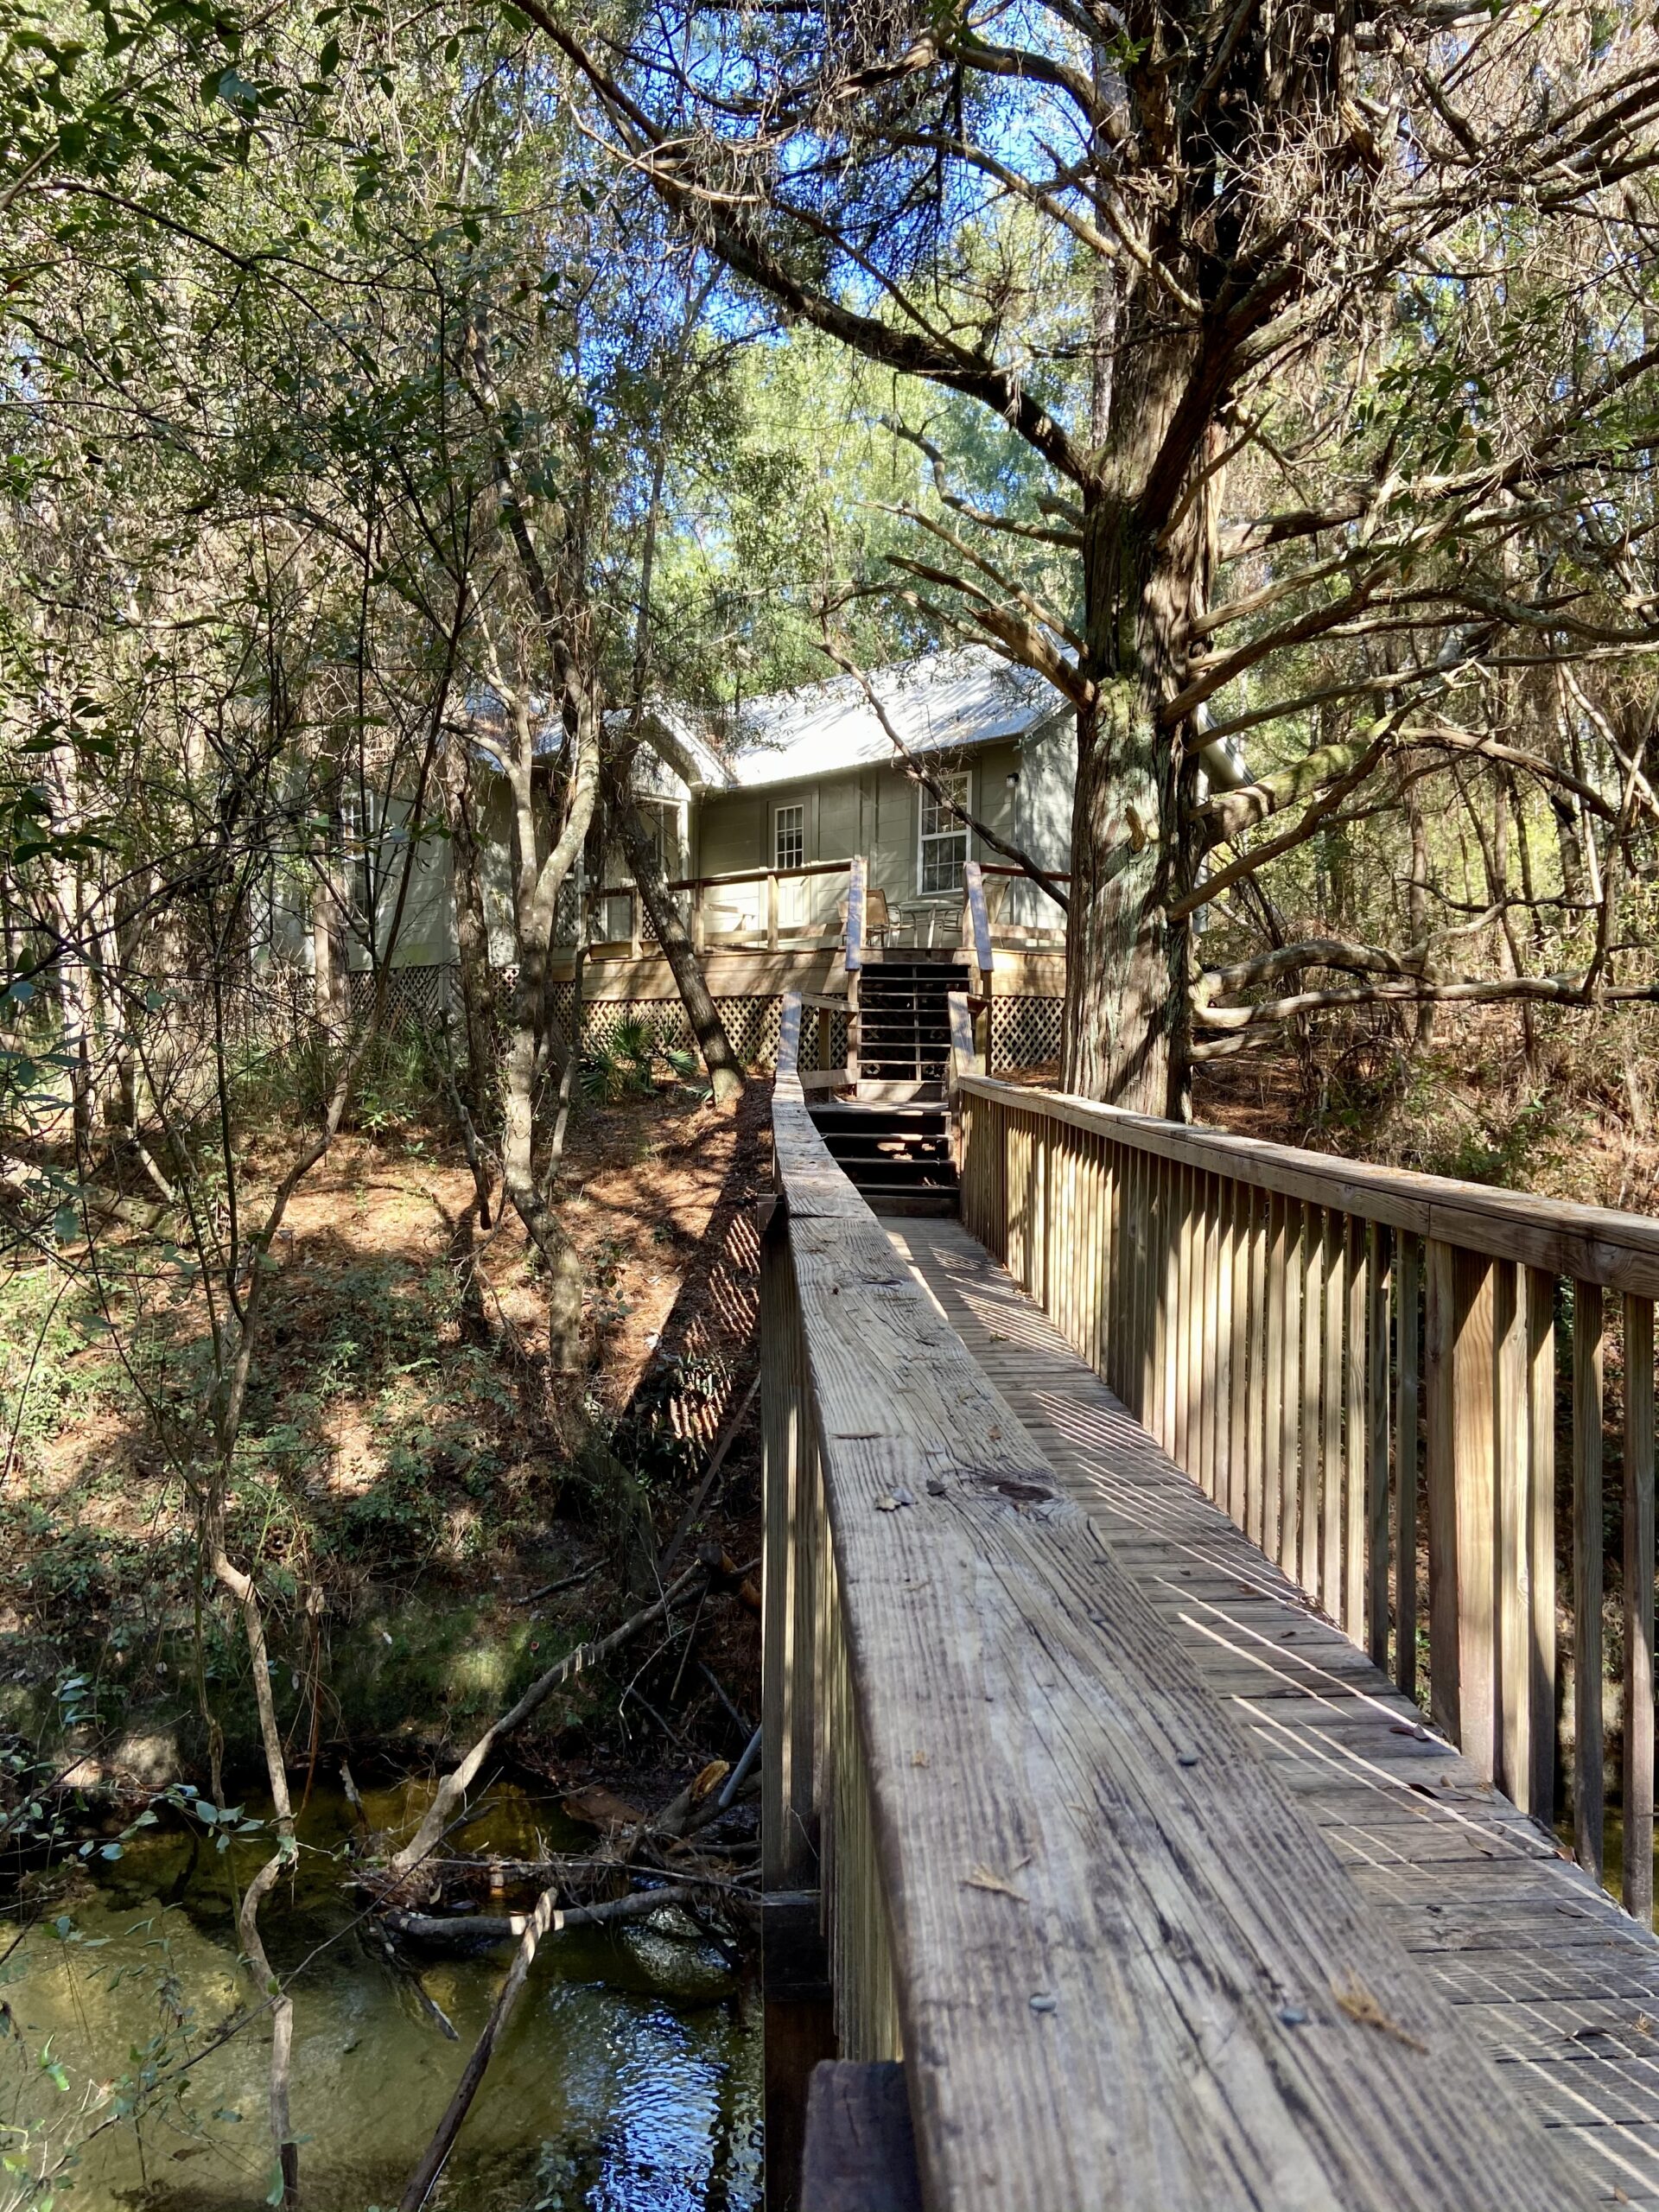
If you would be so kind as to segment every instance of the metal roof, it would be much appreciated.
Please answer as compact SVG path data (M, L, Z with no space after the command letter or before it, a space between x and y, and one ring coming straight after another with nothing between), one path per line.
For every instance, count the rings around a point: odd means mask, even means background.
M1024 735L1062 711L1064 704L1048 682L1030 671L1012 666L986 646L968 645L926 655L871 672L869 683L906 747L918 753L971 747ZM708 782L728 789L762 787L894 760L895 748L856 678L843 674L815 684L750 700L734 717L717 756L705 741L700 747L720 772Z

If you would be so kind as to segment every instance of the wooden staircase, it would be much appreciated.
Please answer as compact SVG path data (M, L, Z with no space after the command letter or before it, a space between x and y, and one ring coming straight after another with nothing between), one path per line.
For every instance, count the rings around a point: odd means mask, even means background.
M861 971L855 1037L857 1077L855 1097L815 1104L809 1109L834 1159L878 1214L952 1216L958 1211L957 1179L944 1095L950 1050L949 993L964 988L964 968L959 961L899 954L871 961Z
M943 1104L837 1102L813 1104L809 1110L833 1158L876 1214L954 1216L958 1209L957 1170L952 1156L947 1112Z
M966 970L961 961L899 955L871 962L861 973L857 1023L857 1098L893 1103L943 1099L949 1052L949 993L966 988Z

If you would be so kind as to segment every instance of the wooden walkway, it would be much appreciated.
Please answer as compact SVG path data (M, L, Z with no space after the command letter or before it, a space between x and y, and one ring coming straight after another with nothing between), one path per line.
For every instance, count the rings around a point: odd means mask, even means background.
M895 1246L985 1374L1215 1693L1246 1720L1262 1756L1322 1832L1370 1913L1418 1963L1437 1994L1451 2003L1585 2183L1584 2200L1659 2208L1659 1941L1638 1927L1534 1824L1489 1784L1245 1537L1151 1440L1039 1308L957 1221L906 1220L884 1224Z

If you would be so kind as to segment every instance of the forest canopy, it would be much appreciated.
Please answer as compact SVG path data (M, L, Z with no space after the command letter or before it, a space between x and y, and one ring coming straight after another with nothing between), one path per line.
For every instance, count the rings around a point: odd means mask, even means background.
M1283 1135L1406 1150L1389 1115L1480 1051L1501 1063L1510 1119L1427 1163L1524 1175L1528 1128L1563 1098L1646 1143L1658 1027L1659 39L1649 14L1597 0L893 0L432 1L0 0L0 407L6 433L0 505L0 1229L7 1271L0 1480L45 1478L41 1386L91 1345L130 1432L119 1480L175 1517L167 1594L201 1651L234 1635L270 1814L238 1910L238 1951L271 2037L272 2202L300 2202L300 2139L288 2101L292 1997L265 1952L260 1912L297 1861L291 1656L327 1607L271 1534L298 1424L277 1401L308 1198L351 1143L442 1147L445 1350L503 1404L603 1530L629 1635L690 1587L739 1603L741 1561L664 1564L692 1523L607 1396L601 1352L620 1262L578 1211L613 1160L581 1151L582 1115L618 1103L690 1116L696 1146L760 1156L741 1014L709 984L696 885L677 880L648 794L665 728L741 761L751 702L843 671L853 698L892 665L968 643L1021 672L1076 738L1068 869L994 845L1065 917L1064 1015L1050 1077L1084 1096L1179 1120L1256 1067ZM596 1042L583 1024L583 965L622 876L632 957L659 957L681 1031ZM423 1000L405 962L435 855L452 898L454 993ZM391 1871L419 1875L496 1737L449 1768ZM948 824L988 835L901 746L894 761ZM202 1662L200 1719L219 1804L225 1741ZM732 1366L693 1410L743 1416ZM518 1307L490 1272L512 1250Z

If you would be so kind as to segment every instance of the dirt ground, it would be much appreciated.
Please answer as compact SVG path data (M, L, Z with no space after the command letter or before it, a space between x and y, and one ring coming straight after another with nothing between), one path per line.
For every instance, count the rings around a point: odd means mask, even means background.
M295 1200L276 1250L278 1272L232 1503L232 1548L257 1564L300 1705L310 1675L324 1676L322 1737L435 1745L455 1735L595 1624L620 1617L652 1547L676 1529L714 1445L743 1403L753 1373L758 1253L753 1203L770 1178L769 1087L762 1082L728 1116L673 1088L580 1109L560 1179L557 1210L582 1255L589 1352L586 1407L595 1449L578 1465L561 1452L547 1393L543 1300L533 1260L511 1209L479 1243L486 1327L467 1326L457 1263L473 1185L459 1147L427 1130L342 1137ZM196 1599L187 1499L111 1344L83 1334L67 1300L46 1328L0 1512L0 1681L40 1687L72 1660L123 1680L130 1713L183 1690ZM731 1735L758 1701L753 1590L739 1573L705 1611L668 1729L689 1757ZM759 1554L757 1421L751 1404L690 1540L717 1541L741 1571ZM0 1325L9 1403L33 1332L16 1281ZM640 1711L619 1738L596 1685L589 1714L606 1753L642 1755ZM174 1312L156 1331L182 1377L193 1327ZM256 1182L281 1158L270 1132L251 1165ZM235 1638L224 1638L208 1668L237 1673Z

